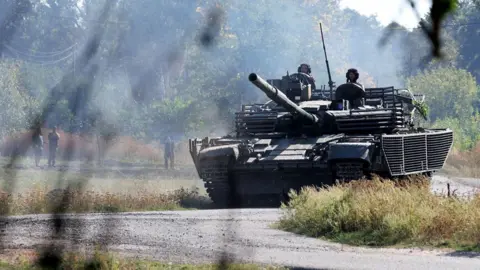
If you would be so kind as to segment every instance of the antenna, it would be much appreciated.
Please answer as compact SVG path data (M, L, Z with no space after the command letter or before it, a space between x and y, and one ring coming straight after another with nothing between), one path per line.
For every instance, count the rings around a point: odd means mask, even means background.
M331 78L331 76L328 59L327 56L325 45L323 34L322 24L320 23L319 22L320 28L322 41L326 64L328 74L328 78L329 78L328 84L330 88L330 99L333 100L333 91L334 83Z

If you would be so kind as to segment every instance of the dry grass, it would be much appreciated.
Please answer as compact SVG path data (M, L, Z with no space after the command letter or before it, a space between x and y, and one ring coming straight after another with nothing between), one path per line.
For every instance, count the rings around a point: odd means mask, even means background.
M181 209L185 207L190 208L199 207L208 205L208 201L200 196L196 190L179 189L172 192L157 192L147 189L143 190L139 190L135 193L122 193L98 192L91 190L65 189L60 189L50 190L38 188L29 190L22 193L17 193L10 196L7 193L0 190L0 201L3 206L7 201L10 202L10 215L34 214L51 213L55 206L62 202L62 199L65 194L69 196L69 203L64 205L68 213L115 212L171 210Z
M197 188L202 184L196 180L165 177L161 175L153 176L139 176L132 178L107 177L87 179L82 175L77 173L69 173L63 178L64 184L58 188L57 183L59 175L59 171L27 170L17 170L12 194L8 195L5 191L7 187L5 181L0 181L0 202L2 206L7 198L10 203L10 215L28 214L51 213L52 207L52 202L58 202L62 197L67 184L76 184L80 183L84 185L82 189L74 188L68 192L71 199L67 212L111 212L169 210L185 208L210 208L210 201L204 196L205 192L203 188ZM0 176L5 179L5 171Z
M354 181L350 183L322 189L305 188L299 194L291 193L292 200L284 207L285 213L278 225L282 229L314 237L322 237L350 244L375 246L398 245L445 246L466 249L478 249L480 241L480 195L468 201L451 197L444 197L432 194L426 180L419 178L397 183L376 178L372 181Z
M112 254L96 251L90 256L83 254L79 254L67 253L62 259L60 269L89 269L110 270L123 269L127 270L134 269L143 269L188 270L192 269L207 270L212 270L219 269L219 266L214 264L200 265L181 265L169 263L164 263L135 259L120 258ZM21 251L15 250L0 255L0 267L3 269L10 269L14 270L21 269L46 269L39 267L38 253L30 250ZM288 268L273 266L265 266L250 264L231 264L225 269L236 270L265 270L288 269Z
M459 151L453 150L447 159L446 165L444 171L448 174L458 176L476 178L480 178L480 142L473 150L469 151Z

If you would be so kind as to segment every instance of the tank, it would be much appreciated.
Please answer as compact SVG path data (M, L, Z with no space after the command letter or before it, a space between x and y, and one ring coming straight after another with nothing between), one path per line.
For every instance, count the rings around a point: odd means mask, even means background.
M339 181L349 181L357 179L369 179L374 174L390 179L419 174L430 177L443 167L453 144L453 132L449 129L431 129L416 127L414 122L416 107L414 101L423 100L426 96L419 94L414 95L407 89L396 89L392 86L387 87L367 88L355 83L345 83L333 89L315 89L303 73L288 74L280 79L265 80L253 72L248 78L250 82L265 94L270 100L263 104L242 105L241 111L236 113L234 136L195 138L189 140L189 149L197 171L210 197L218 207L275 206L288 199L288 192L292 189L298 191L305 186L319 186L332 185Z

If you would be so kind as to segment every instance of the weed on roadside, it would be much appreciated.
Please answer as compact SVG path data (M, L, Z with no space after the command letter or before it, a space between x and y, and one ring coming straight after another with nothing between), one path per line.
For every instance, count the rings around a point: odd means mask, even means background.
M427 179L421 178L412 178L408 180L397 182L381 179L377 177L370 181L353 181L349 183L321 189L311 187L305 188L299 193L290 192L291 200L287 205L283 205L284 215L276 226L285 230L314 237L320 237L355 245L381 246L398 245L415 245L449 247L460 249L477 250L480 242L480 198L477 194L470 200L452 197L439 196L431 193Z

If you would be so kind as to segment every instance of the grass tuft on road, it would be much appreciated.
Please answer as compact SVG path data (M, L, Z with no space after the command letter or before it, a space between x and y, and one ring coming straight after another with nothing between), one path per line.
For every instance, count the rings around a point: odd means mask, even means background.
M374 246L424 246L445 247L476 251L480 250L480 196L474 197L470 200L436 195L431 193L428 180L419 177L397 182L381 179L377 177L370 181L355 181L326 188L318 189L310 187L303 189L300 193L290 192L291 200L287 205L282 205L284 214L276 226L281 229L288 231L313 237L319 237L347 244Z

